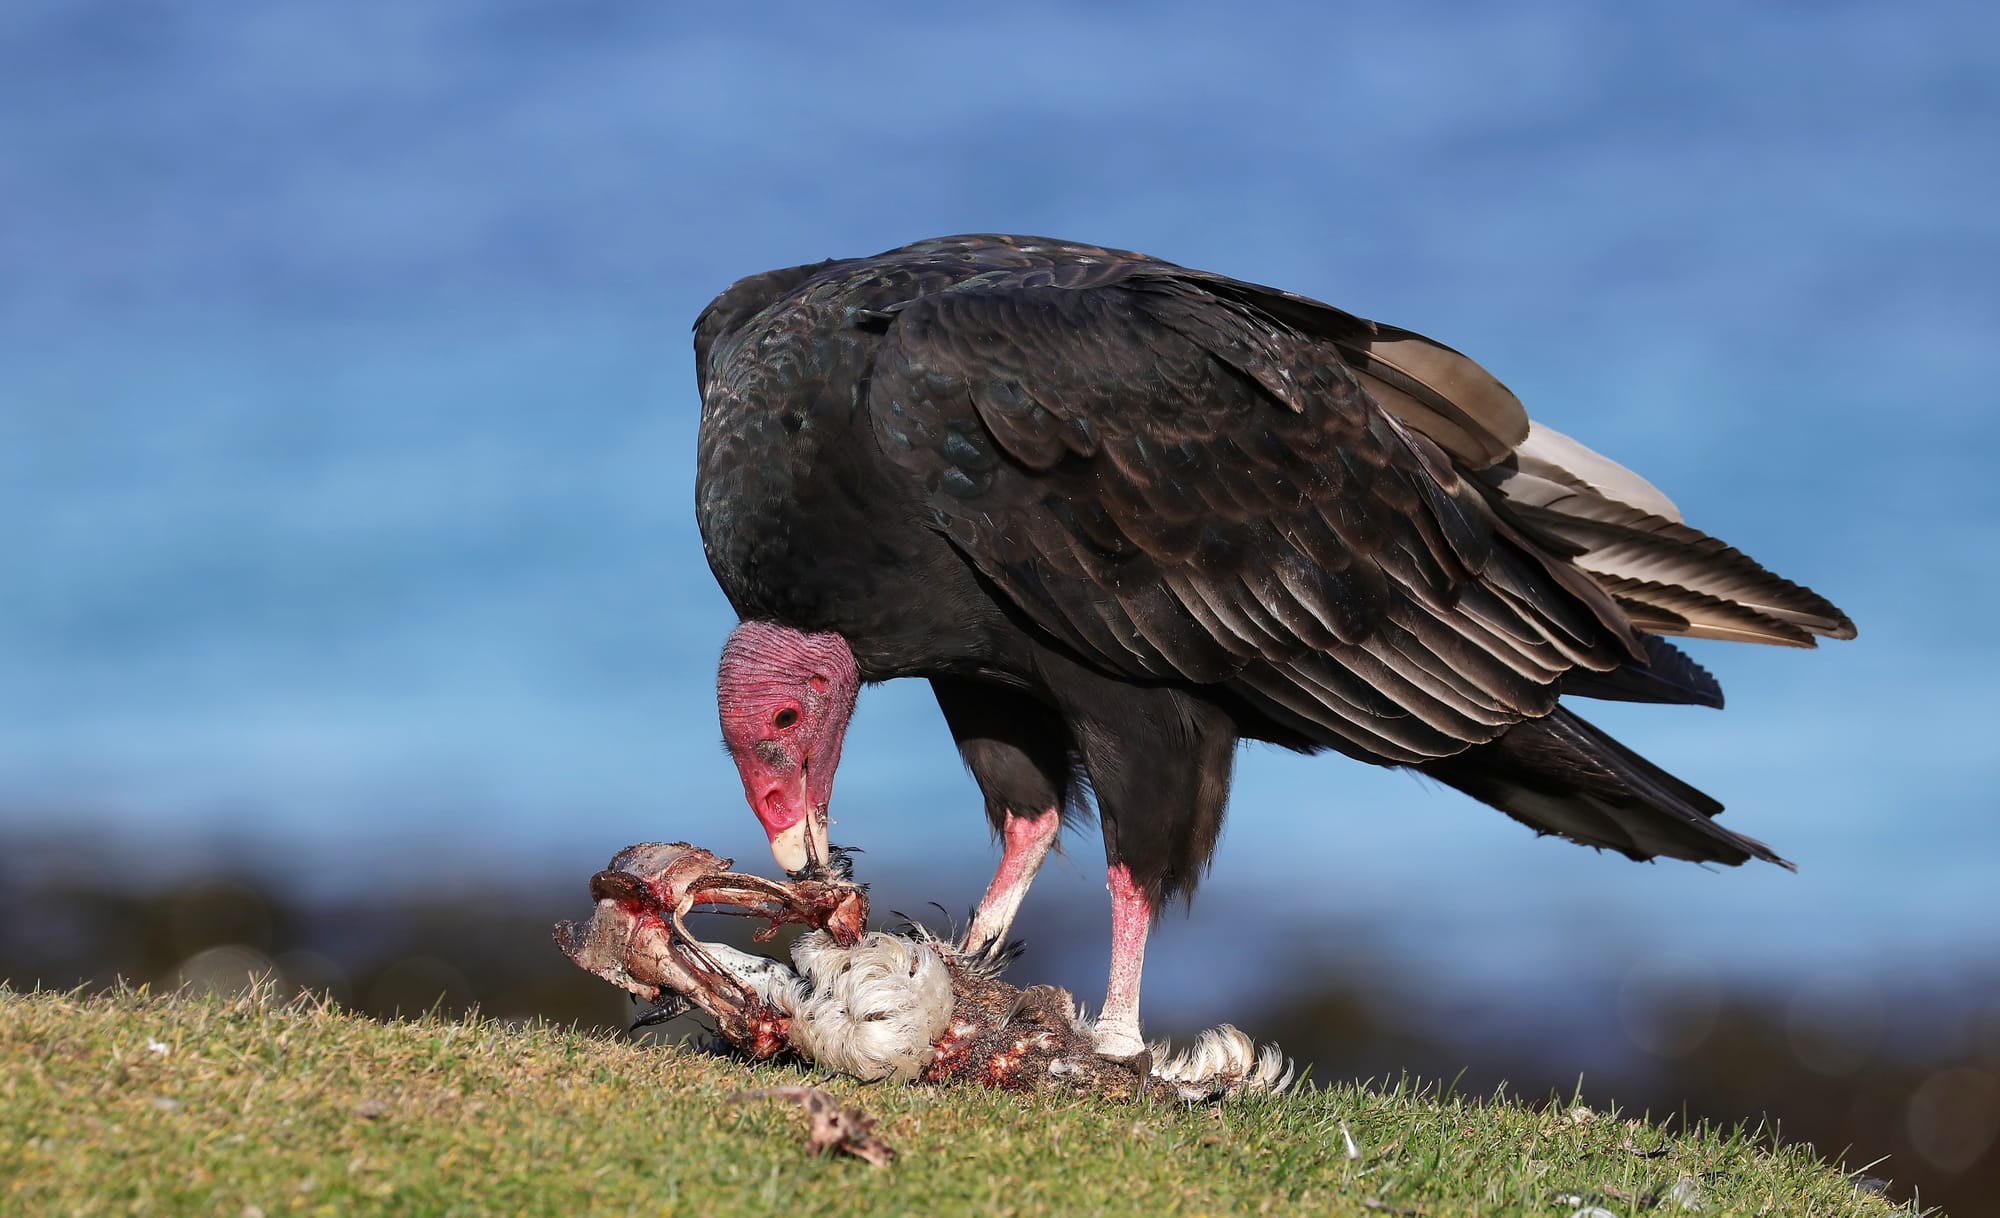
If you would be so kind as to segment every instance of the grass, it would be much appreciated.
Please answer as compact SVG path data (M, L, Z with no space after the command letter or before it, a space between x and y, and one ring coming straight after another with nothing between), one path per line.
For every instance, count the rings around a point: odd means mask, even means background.
M486 1019L373 1022L312 1001L279 1002L263 991L228 997L15 992L0 986L0 1211L10 1214L572 1214L909 1213L1200 1215L1233 1213L1563 1215L1592 1203L1622 1218L1658 1204L1673 1212L1669 1189L1692 1181L1710 1214L1875 1215L1902 1212L1797 1148L1775 1150L1750 1132L1675 1132L1607 1113L1444 1096L1411 1087L1332 1086L1212 1108L1027 1098L988 1092L825 1082L843 1101L865 1105L900 1155L887 1170L803 1151L804 1113L792 1104L725 1102L741 1088L813 1080L807 1071L737 1062L534 1023L514 1027Z

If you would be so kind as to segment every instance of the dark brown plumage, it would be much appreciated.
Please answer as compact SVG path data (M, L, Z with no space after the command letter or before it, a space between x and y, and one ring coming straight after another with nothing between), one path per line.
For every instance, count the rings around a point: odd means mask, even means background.
M1074 806L1083 779L1094 793L1110 859L1143 893L1147 911L1195 886L1219 832L1234 744L1243 736L1422 770L1541 830L1627 854L1737 863L1775 853L1713 822L1720 805L1641 759L1558 705L1561 694L1720 705L1716 682L1659 636L1677 634L1799 645L1854 632L1837 608L1681 522L1671 502L1633 473L1530 421L1512 393L1472 361L1442 345L1302 297L1120 251L1035 238L972 235L751 277L718 296L695 326L703 405L696 506L711 568L742 617L845 638L865 679L929 676L996 825Z

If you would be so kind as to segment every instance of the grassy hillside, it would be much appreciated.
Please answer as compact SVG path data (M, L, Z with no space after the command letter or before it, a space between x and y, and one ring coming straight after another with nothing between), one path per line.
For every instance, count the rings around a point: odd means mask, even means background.
M1706 1213L1876 1216L1900 1211L1794 1148L1772 1153L1752 1137L1697 1131L1666 1136L1649 1124L1555 1104L1540 1108L1340 1086L1214 1108L1027 1099L995 1093L828 1083L830 1091L873 1112L900 1157L884 1170L847 1158L816 1159L802 1149L805 1114L787 1103L726 1103L740 1088L812 1080L796 1068L760 1067L533 1024L428 1019L380 1024L313 1003L280 1003L257 993L233 999L22 994L0 988L0 1212L27 1214L447 1214L975 1212L1020 1215L1089 1213L1566 1214L1591 1203L1623 1218L1698 1192Z

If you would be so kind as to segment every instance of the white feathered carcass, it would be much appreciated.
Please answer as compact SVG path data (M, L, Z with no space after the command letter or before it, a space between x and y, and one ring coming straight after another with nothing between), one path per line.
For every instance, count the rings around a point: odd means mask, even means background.
M1149 1069L1099 1057L1091 1025L1069 992L1049 985L1017 989L999 978L1000 965L966 956L914 925L905 934L867 930L866 892L844 879L831 877L782 882L731 872L732 861L686 843L647 843L626 848L589 882L597 906L589 921L558 924L556 943L577 965L672 1014L695 1006L711 1017L722 1040L755 1060L789 1054L865 1081L968 1083L1025 1091L1083 1091L1118 1097L1140 1093L1195 1101L1283 1091L1293 1080L1292 1064L1273 1045L1258 1049L1245 1034L1228 1025L1203 1034L1191 1049L1176 1054L1163 1041L1150 1047ZM814 928L794 943L791 964L694 938L683 918L699 908L766 917L772 925L795 921Z

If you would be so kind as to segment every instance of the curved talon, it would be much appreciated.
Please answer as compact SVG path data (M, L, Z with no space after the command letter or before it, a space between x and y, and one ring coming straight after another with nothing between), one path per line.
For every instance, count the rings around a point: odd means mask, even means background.
M961 941L954 949L957 955L967 964L992 976L997 976L1025 951L1025 945L1020 940L1008 940L1002 935L997 935L975 945L969 941Z
M1001 940L996 937L984 941L976 947L969 945L960 952L973 962L981 966L989 966L997 962L1001 955Z
M1107 1063L1132 1071L1136 1077L1134 1102L1146 1102L1150 1097L1149 1090L1153 1075L1153 1056L1150 1048L1142 1047L1138 1052L1127 1055L1117 1055L1100 1051L1098 1057Z

